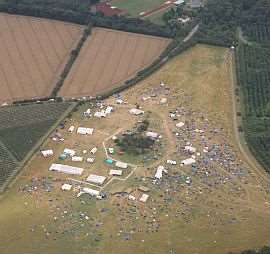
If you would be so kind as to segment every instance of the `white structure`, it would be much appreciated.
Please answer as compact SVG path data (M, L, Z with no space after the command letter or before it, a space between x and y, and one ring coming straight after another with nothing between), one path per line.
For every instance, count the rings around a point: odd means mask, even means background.
M61 188L63 191L70 191L72 189L72 185L68 184L63 184Z
M122 170L110 170L109 175L117 176L121 176L122 174Z
M109 153L112 154L114 153L114 148L108 148Z
M158 166L155 176L156 179L161 179L162 177L164 169L165 170L164 166Z
M193 130L197 133L204 133L204 131L199 129L198 129Z
M138 200L144 203L148 200L149 196L150 195L143 193L145 194L142 194L141 198Z
M105 111L105 113L106 115L112 113L113 111L113 107L109 106L108 105Z
M136 197L132 195L130 195L129 194L128 199L134 201L136 200Z
M123 100L121 99L117 99L116 102L118 104L123 104Z
M96 159L92 158L87 158L86 162L87 161L89 163L94 163L94 160Z
M85 117L90 117L91 115L91 109L89 108L83 113Z
M144 111L143 111L139 109L133 108L129 110L129 113L135 115L140 115L144 114Z
M128 166L128 164L123 162L117 161L115 165L115 166L119 168L126 169Z
M97 151L97 147L93 147L95 148L92 148L90 152L91 154L95 154Z
M196 162L194 158L187 158L189 159L182 160L181 163L183 165L190 165L195 163Z
M188 17L186 18L178 18L178 22L179 21L184 24L190 21L190 18Z
M85 135L89 135L87 134L92 135L94 130L93 128L78 127L77 132L77 134Z
M106 117L106 113L102 110L103 111L99 111L95 112L94 116L98 118Z
M91 182L97 184L101 184L99 185L103 184L106 179L106 177L93 174L91 174L87 177L86 181L89 182Z
M184 4L185 1L183 0L177 0L173 3L177 6Z
M196 148L195 148L191 146L185 146L184 150L189 152L190 153L195 153L196 152Z
M83 161L83 157L75 156L73 156L72 159L72 161L77 162L82 162Z
M72 157L77 153L75 151L71 149L65 148L64 150L64 154L68 155Z
M75 126L70 126L68 130L68 132L73 133L73 132L75 128Z
M149 137L154 138L152 139L157 139L159 136L159 134L155 132L148 131L147 133L146 131L146 136Z
M176 165L177 164L176 161L172 160L167 160L167 164Z
M67 165L59 164L55 164L55 163L51 165L49 169L51 171L55 171L68 174L81 175L83 173L84 169L80 168Z
M41 151L41 152L43 156L44 157L48 157L53 156L54 152L53 154L53 150L49 149L51 150L45 150Z
M160 100L160 104L166 104L167 102L167 98L163 98Z
M180 122L176 124L176 127L179 128L183 127L185 124L184 122Z
M86 188L82 188L80 192L77 196L78 197L85 193L88 194L90 194L92 196L99 197L100 193L99 191L92 189L88 188L84 187Z

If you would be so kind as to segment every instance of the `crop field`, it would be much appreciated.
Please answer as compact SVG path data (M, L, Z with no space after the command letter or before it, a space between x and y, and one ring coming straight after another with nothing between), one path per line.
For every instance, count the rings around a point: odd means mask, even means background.
M10 176L16 172L20 164L38 143L42 137L48 133L53 125L54 126L65 112L71 105L70 103L51 103L47 104L41 104L21 106L11 106L0 108L0 119L1 123L0 130L0 190Z
M158 37L148 36L99 28L94 28L91 35L85 43L78 57L60 91L60 96L69 97L94 96L108 90L120 85L123 82L137 73L137 72L153 62L167 46L170 40Z
M244 128L251 151L255 154L256 158L260 161L266 170L270 173L270 148L268 144L270 136L270 88L269 84L270 76L270 60L269 62L270 50L266 47L241 45L238 50L238 77L241 94L243 98L244 116Z
M259 24L249 25L248 27L244 27L245 32L248 37L253 41L255 41L259 43L269 43L270 41L270 24L268 23L263 23Z
M71 50L80 37L81 27L76 25L62 22L12 15L0 14L0 31L1 35L0 40L2 46L0 50L0 103L8 102L16 100L45 97L49 95L56 81L57 76L63 68Z
M269 237L270 177L264 172L250 166L238 147L233 126L232 89L231 79L232 55L230 49L201 45L197 45L171 60L159 70L135 86L121 93L122 104L118 104L115 96L99 103L86 103L65 120L64 128L57 131L64 138L63 142L55 142L51 139L47 139L40 149L54 149L55 155L44 159L38 151L27 165L21 175L0 200L0 240L0 254L37 254L56 254L60 253L73 254L105 254L143 253L152 254L177 253L194 254L217 254L238 253L243 250L259 248L270 243ZM154 155L147 152L141 157L116 152L112 157L129 163L128 171L123 170L124 176L107 181L103 186L91 187L84 181L88 174L93 173L109 178L108 173L114 165L105 164L106 147L117 148L113 141L113 137L125 132L144 119L149 119L149 129L161 135L157 144L160 148ZM85 172L80 177L48 171L50 164L60 163L84 168ZM95 156L95 163L75 162L68 158L60 161L59 156L65 147L74 149L79 156ZM77 198L78 186L102 189L107 194L104 199L98 200L85 194ZM109 105L115 110L104 118L83 115L89 107L93 113ZM68 131L70 125L94 128L93 135L81 135ZM183 148L188 144L197 149L193 155L197 163L191 165L181 165L180 161L192 155ZM149 200L145 203L138 200L142 193L138 186L149 187ZM160 180L153 179L158 165L162 165L167 169ZM141 108L146 114L138 116L130 115L129 110L137 106ZM72 183L72 191L61 191L62 183ZM95 155L90 155L90 150L94 145L98 149ZM167 164L168 159L177 161L176 165ZM180 121L185 124L181 127L176 126ZM128 198L129 193L134 196L135 200ZM133 174L128 173L133 166ZM165 98L165 103L160 102Z
M149 11L157 7L165 2L165 0L146 0L148 1L142 0L112 0L111 3L111 5L127 11L131 16L139 16L140 13L143 12Z

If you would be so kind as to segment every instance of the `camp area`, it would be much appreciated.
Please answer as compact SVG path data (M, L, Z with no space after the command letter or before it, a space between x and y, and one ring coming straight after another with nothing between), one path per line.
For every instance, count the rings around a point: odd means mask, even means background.
M37 247L42 251L44 245L52 244L58 250L65 247L67 254L69 249L82 253L89 247L93 253L110 253L114 254L135 253L205 253L214 254L228 252L232 250L238 251L269 242L269 227L267 223L270 219L269 209L270 199L266 189L268 182L253 169L239 151L235 140L232 120L230 50L214 46L198 45L169 61L159 70L137 85L104 100L82 101L49 135L22 172L22 177L11 186L12 198L8 193L2 204L0 213L10 216L20 214L20 219L10 217L15 224L20 224L25 236L16 238L16 243L26 247L26 240L42 243ZM0 233L3 240L14 239L16 233L0 215L1 223L6 230ZM93 134L76 134L79 127L94 129ZM107 108L114 108L106 116L98 117L97 112L105 113ZM53 150L52 156L44 157L40 151ZM21 218L27 218L22 225ZM15 211L11 212L11 203ZM16 248L10 245L11 251ZM15 205L9 201L14 199Z

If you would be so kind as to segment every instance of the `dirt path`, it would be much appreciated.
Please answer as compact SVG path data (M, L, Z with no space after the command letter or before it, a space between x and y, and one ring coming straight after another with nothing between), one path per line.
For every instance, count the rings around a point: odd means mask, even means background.
M171 3L164 3L162 4L156 8L148 11L146 12L142 15L140 15L141 18L145 18L156 14L165 10L173 6L173 4Z
M197 24L190 32L183 40L183 42L186 42L192 38L194 34L198 31L200 24Z
M239 28L238 26L237 31L239 40L243 43L248 45L252 45L252 43L250 42L244 37L243 32L240 26Z

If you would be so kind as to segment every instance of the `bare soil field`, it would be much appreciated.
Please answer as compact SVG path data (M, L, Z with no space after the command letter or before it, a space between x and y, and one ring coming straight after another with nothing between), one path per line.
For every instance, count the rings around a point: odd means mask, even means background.
M0 14L0 41L1 45L0 54L0 103L8 102L16 100L45 97L49 95L55 83L57 74L59 74L64 66L71 50L79 39L82 28L77 25L62 22L43 19L4 14Z
M270 203L270 179L268 175L262 177L258 170L249 165L238 147L233 126L232 90L231 81L231 53L228 49L199 45L174 58L158 71L137 85L121 93L122 104L118 104L115 97L108 98L103 104L91 108L92 113L108 105L114 107L114 111L105 118L85 117L83 113L92 106L88 103L79 107L66 121L64 128L57 131L65 140L57 142L49 138L40 149L53 149L55 153L51 158L43 158L38 152L30 161L18 180L0 200L0 252L4 254L26 254L44 253L57 254L63 252L70 254L138 253L153 254L175 253L198 254L219 254L238 253L243 250L259 248L270 243L269 237ZM48 171L48 167L55 162L85 168L85 173L81 176L76 176L74 180L83 181L91 173L106 176L113 166L105 163L106 154L103 146L117 148L111 138L127 130L147 117L150 123L149 130L159 133L161 137L158 142L162 148L153 158L147 153L142 157L123 154L115 154L111 156L126 162L135 166L132 175L125 171L123 176L100 187L108 195L103 200L97 200L86 195L77 198L78 186L89 187L87 183L77 183L72 180L73 176ZM94 146L98 148L94 163L80 162L72 162L70 158L59 160L59 156L65 148L75 149L79 156L88 157L92 156L89 151ZM94 128L94 135L84 136L67 132L70 125ZM149 187L149 200L145 203L138 200L142 194L138 186ZM154 179L158 165L163 165L167 171L160 180ZM138 105L146 114L139 116L131 115L128 110ZM195 157L196 163L192 165L181 165L180 160ZM60 187L64 183L70 183L74 186L71 191L63 192ZM187 144L197 149L192 155L183 149ZM176 165L167 164L168 159L177 161ZM131 193L136 200L129 199L127 193ZM175 126L181 121L185 124L180 127Z
M94 96L100 93L108 90L120 85L124 81L135 74L146 66L152 63L160 54L171 40L158 37L148 36L100 28L94 28L91 35L87 40L83 47L64 84L60 91L60 95L65 97Z

